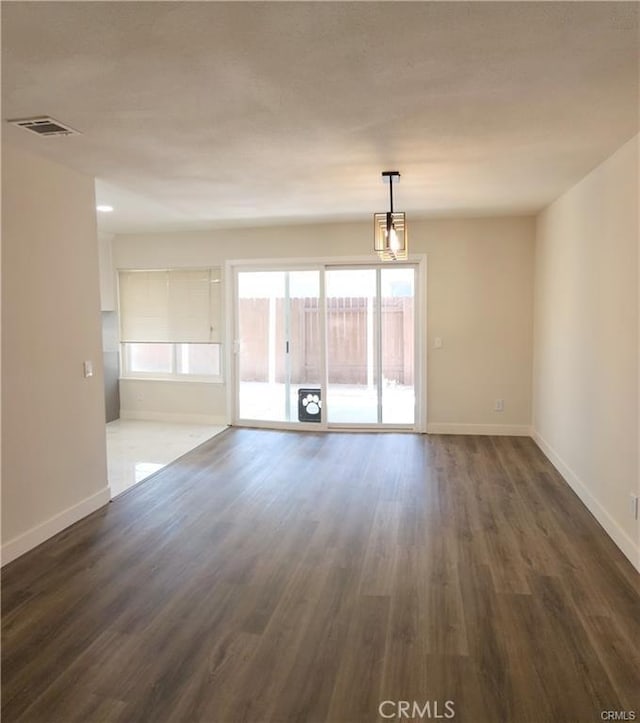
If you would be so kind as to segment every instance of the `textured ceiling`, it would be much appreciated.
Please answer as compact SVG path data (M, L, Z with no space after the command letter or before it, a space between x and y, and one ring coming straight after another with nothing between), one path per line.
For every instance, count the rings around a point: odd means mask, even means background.
M100 222L106 230L132 231L300 221L364 219L387 206L387 190L380 180L381 170L401 170L403 180L396 193L397 207L414 216L537 212L638 131L638 4L608 2L260 3L174 2L6 2L2 3L3 119L47 114L83 132L81 136L41 138L3 123L3 140L48 156L98 178L98 199L117 208Z

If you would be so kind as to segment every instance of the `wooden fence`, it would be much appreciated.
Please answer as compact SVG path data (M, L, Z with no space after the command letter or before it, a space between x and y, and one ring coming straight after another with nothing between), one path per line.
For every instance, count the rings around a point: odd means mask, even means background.
M367 359L374 345L369 343L368 315L373 313L368 299L361 297L327 299L327 335L330 383L355 384L367 384L367 361L375 365L375 359ZM269 381L269 345L270 311L275 314L275 351L273 363L276 383L285 383L285 353L284 299L239 299L240 336L242 343L240 378L244 381ZM413 299L408 297L389 297L381 299L382 363L383 378L404 385L412 385L414 380L414 308ZM294 298L290 305L290 353L293 384L317 384L320 380L320 318L317 298Z

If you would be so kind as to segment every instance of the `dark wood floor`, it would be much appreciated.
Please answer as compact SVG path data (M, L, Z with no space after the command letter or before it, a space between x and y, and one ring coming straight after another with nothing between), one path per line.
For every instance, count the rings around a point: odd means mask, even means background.
M640 711L640 577L529 439L388 434L320 434L230 429L107 506L3 570L2 721L74 722L117 721L128 723L379 721L379 702L400 700L436 703L441 717L447 700L454 701L455 720L473 723L572 723L602 720L600 711Z

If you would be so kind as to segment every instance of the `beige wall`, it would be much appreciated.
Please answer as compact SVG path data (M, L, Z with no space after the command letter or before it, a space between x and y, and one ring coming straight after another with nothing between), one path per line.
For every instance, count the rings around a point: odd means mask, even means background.
M525 217L417 221L410 223L410 252L427 255L428 396L429 431L528 433L530 428L532 334L534 219ZM371 223L361 223L222 230L195 233L117 236L114 241L114 265L118 268L155 268L221 265L230 259L298 258L355 256L373 259ZM148 410L185 415L184 384L164 388L160 400L159 387L144 381L121 384L123 415L136 416ZM194 405L189 408L194 415L226 416L224 396L217 391L214 396L192 395ZM494 412L496 398L505 399L505 412ZM436 335L444 341L441 349L432 348Z
M638 139L634 138L538 216L537 225L535 284L535 347L533 389L535 431L537 440L579 495L628 556L639 566L639 528L631 513L630 494L638 494Z
M108 501L109 495L107 486L99 299L98 256L93 180L52 162L5 146L2 153L2 539L3 563L12 559ZM83 375L83 360L93 360L95 375L87 380Z

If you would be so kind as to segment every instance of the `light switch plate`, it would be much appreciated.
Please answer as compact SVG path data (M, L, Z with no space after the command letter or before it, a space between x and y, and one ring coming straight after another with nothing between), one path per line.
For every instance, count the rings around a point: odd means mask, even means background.
M84 378L88 378L93 376L93 365L92 361L88 360L83 362Z

